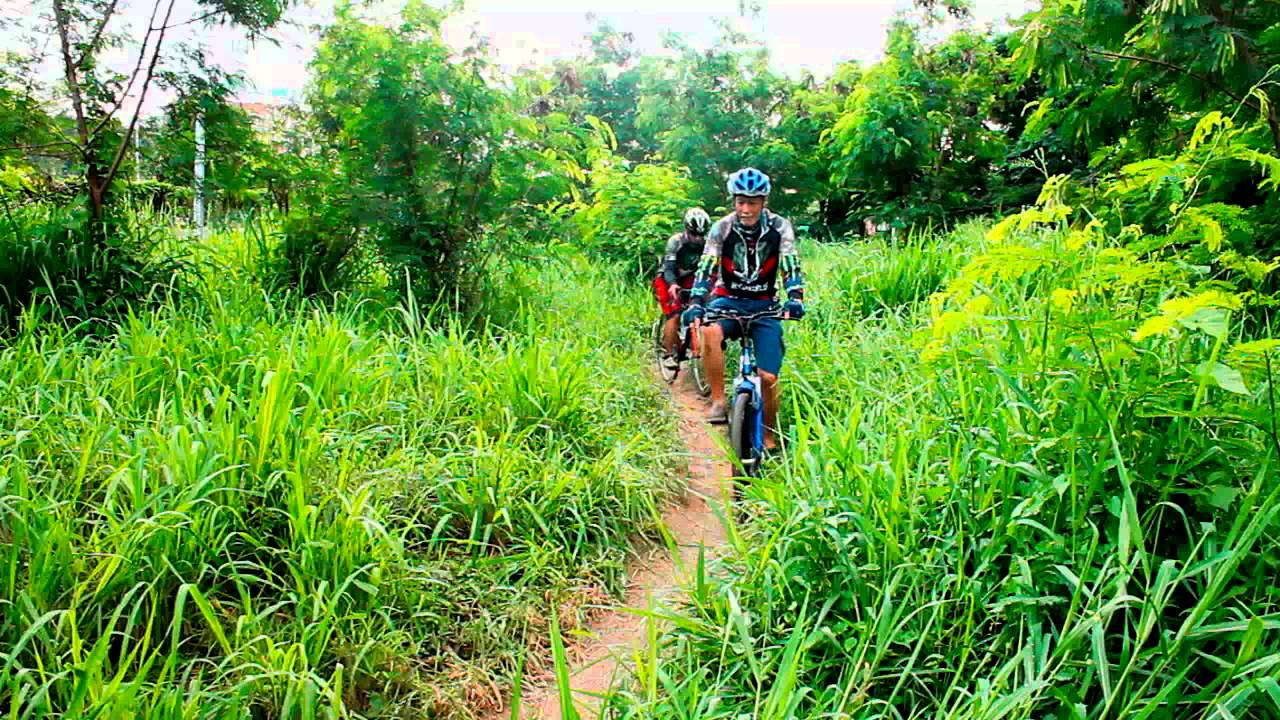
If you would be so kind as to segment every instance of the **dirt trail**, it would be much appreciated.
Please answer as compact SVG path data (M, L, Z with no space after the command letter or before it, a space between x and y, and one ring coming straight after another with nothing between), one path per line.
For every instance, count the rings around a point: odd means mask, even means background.
M601 613L585 628L590 635L567 648L571 661L570 678L577 708L584 719L596 718L595 697L607 690L617 667L645 644L645 619L629 610L648 610L651 596L655 603L666 601L687 586L686 572L694 572L700 547L705 547L708 559L725 543L725 531L711 503L719 505L723 496L720 485L729 481L731 467L710 434L719 431L701 420L707 405L687 386L688 378L683 375L673 386L673 402L680 415L680 433L688 449L688 493L683 503L666 508L662 519L680 551L680 562L676 562L666 545L649 549L629 563L629 585L622 603ZM526 682L540 686L526 688L520 717L529 720L559 720L561 708L552 677L529 678ZM489 715L490 720L510 718L509 708Z

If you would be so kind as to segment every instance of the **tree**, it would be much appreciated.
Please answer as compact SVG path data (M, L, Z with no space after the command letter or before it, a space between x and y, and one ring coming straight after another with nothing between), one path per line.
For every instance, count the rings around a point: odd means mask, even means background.
M117 17L119 0L50 0L53 12L52 24L58 38L63 79L75 122L75 135L61 141L71 148L81 167L88 203L90 236L102 238L113 184L126 159L150 90L165 76L172 77L175 71L167 69L163 60L172 49L165 43L171 29L196 22L236 24L255 36L278 23L288 0L198 0L197 5L203 12L194 18L178 19L173 16L177 0L155 0L141 41L111 32L111 21ZM100 60L107 49L122 46L130 49L135 58L130 73L110 71Z
M653 61L639 56L634 47L634 38L630 33L620 32L603 20L590 36L591 54L560 66L564 89L570 89L582 99L578 109L580 116L592 115L607 123L615 135L619 152L628 159L639 162L650 158L660 149L655 137L638 127L637 102L646 65Z
M988 181L992 168L1005 157L1006 135L990 116L996 97L995 79L1001 60L990 35L969 31L958 32L933 48L920 43L916 27L902 19L891 26L885 59L867 71L828 135L835 181L851 194L854 206L871 216L893 218L909 225L928 218L951 220L989 210Z
M1186 141L1187 114L1210 108L1226 110L1242 104L1267 128L1272 151L1280 151L1280 83L1275 71L1280 62L1280 4L1267 0L1206 0L1202 2L1171 2L1167 0L1046 0L1041 11L1028 15L1015 55L1024 73L1039 77L1047 90L1044 100L1047 122L1067 129L1075 139L1096 151L1127 137L1124 155L1115 164L1159 152L1165 143Z
M704 204L714 208L725 201L724 181L728 173L752 163L773 176L781 197L791 185L787 154L763 152L771 138L771 130L780 121L779 111L788 98L789 83L769 70L766 48L725 26L722 30L724 37L707 51L698 51L673 34L667 38L666 45L679 56L646 64L642 80L638 124L643 131L659 139L663 157L689 167Z
M189 187L194 183L193 170L195 151L194 124L198 115L202 118L208 162L206 174L207 192L225 207L236 208L256 204L267 190L268 167L274 153L255 129L247 113L231 101L235 78L184 77L177 98L165 108L164 113L148 129L144 151L161 182L174 186Z
M786 101L779 107L777 126L770 129L767 141L753 153L752 163L764 167L780 169L785 180L782 193L771 199L771 205L785 214L807 220L810 205L817 203L812 220L828 229L839 229L846 223L849 210L848 194L842 191L832 177L833 157L831 144L823 142L823 135L836 121L850 94L861 83L862 69L858 63L850 62L839 65L825 82L820 84L808 73L797 83L791 85Z
M567 201L584 178L579 162L587 145L597 142L596 129L575 127L561 111L536 117L516 111L533 103L523 90L538 82L526 77L510 93L491 86L485 79L492 71L483 46L468 48L457 55L441 38L442 13L420 2L409 2L394 28L363 21L351 5L338 6L336 23L325 31L311 66L310 103L336 163L325 213L343 212L347 226L366 229L393 277L402 278L407 271L417 284L416 291L429 297L464 277L485 230L501 228L503 238L521 237L525 228L545 218L545 208Z
M694 202L697 189L683 168L665 164L630 164L616 157L600 158L592 170L592 203L582 206L575 218L582 232L585 244L595 255L634 271L638 277L649 278L656 272L664 241L673 233L680 230L684 211Z

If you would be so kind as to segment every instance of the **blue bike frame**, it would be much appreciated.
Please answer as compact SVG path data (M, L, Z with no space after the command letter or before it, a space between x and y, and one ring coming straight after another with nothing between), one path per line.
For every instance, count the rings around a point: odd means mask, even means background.
M740 376L735 387L735 395L745 393L750 394L751 398L752 417L750 421L752 428L752 443L755 463L763 456L764 413L763 408L762 384L755 367L753 342L750 332L750 324L746 323L740 343Z
M754 344L751 332L751 323L764 318L782 318L781 310L775 309L764 312L745 315L713 311L709 311L704 321L709 323L721 320L730 320L740 323L741 327L739 366L739 377L734 386L733 397L747 393L750 397L751 417L747 420L752 430L751 444L753 457L749 460L755 470L763 457L764 413L762 383L756 368L754 353ZM748 459L740 458L745 464Z

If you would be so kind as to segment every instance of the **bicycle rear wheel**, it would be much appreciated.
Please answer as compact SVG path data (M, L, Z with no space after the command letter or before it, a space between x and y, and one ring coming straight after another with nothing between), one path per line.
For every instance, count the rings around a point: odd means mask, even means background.
M759 475L759 462L754 445L754 409L751 394L744 392L735 393L729 424L730 441L733 450L746 476L755 477Z

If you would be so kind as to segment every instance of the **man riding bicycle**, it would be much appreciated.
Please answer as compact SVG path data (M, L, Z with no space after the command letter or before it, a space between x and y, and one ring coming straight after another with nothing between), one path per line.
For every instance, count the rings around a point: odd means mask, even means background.
M666 319L663 329L663 343L666 353L662 360L664 366L669 370L678 370L679 363L676 353L679 331L679 315L686 303L681 300L682 293L687 295L693 285L695 273L704 250L706 234L711 224L710 216L702 208L691 208L684 214L684 231L671 236L666 245L662 261L662 271L653 281L657 298Z
M794 230L789 220L764 209L772 185L767 175L749 166L730 175L727 186L734 201L734 212L714 224L708 234L688 308L681 316L686 325L701 321L707 307L729 314L753 314L776 307L777 275L781 273L787 297L782 317L797 320L804 316L803 279L797 256ZM765 449L775 449L778 443L775 431L779 397L778 377L784 353L781 323L776 319L766 318L752 324L751 329L764 402ZM725 339L737 339L742 330L740 324L727 319L707 324L703 330L703 359L711 389L712 406L706 420L719 424L727 422L723 352ZM715 296L707 306L707 295Z

